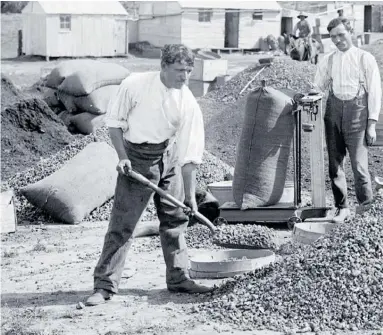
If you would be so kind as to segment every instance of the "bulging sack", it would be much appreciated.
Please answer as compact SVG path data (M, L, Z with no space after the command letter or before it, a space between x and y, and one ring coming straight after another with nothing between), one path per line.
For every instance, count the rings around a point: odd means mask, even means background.
M88 95L74 98L74 103L76 106L78 111L91 113L97 115L105 114L107 110L108 104L111 98L111 97L115 96L118 90L119 85L109 85L97 89Z
M99 62L92 67L91 71L88 69L81 69L66 77L64 81L59 85L58 90L74 96L83 96L88 95L98 88L110 85L120 85L123 80L130 75L129 70L122 66L114 63L109 63Z
M91 134L92 133L97 129L103 127L105 124L105 115L97 115L85 112L75 115L74 114L71 118L71 124L74 125L77 130L81 133L85 135Z
M117 178L116 165L118 161L118 156L114 149L105 142L95 142L89 144L79 153L70 160L60 169L49 176L33 184L28 185L20 190L31 204L43 210L58 221L70 224L75 224L79 223L92 211L100 206L113 197Z
M243 128L238 146L233 181L233 195L238 208L246 209L272 205L276 204L281 198L285 185L289 156L294 133L293 104L292 98L281 92L271 87L260 87L249 94L247 98Z
M74 60L70 60L61 62L48 74L46 84L47 87L57 89L61 83L65 80L66 77L74 73L79 70L90 70L96 66L97 64L102 62L88 59L76 59Z

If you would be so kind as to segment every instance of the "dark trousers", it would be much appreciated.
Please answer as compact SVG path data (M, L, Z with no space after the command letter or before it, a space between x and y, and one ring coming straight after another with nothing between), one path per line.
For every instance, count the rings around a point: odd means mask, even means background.
M132 235L134 230L149 202L153 192L150 188L144 186L130 177L119 174L115 191L114 203L109 226L105 238L102 253L94 272L94 289L105 289L117 293L128 250L132 243ZM125 143L128 156L131 161L133 169L141 174L180 201L184 203L184 188L181 167L177 165L176 144L169 145L165 144L139 144ZM166 266L166 280L168 284L175 284L187 279L188 256L184 233L188 224L188 216L180 209L155 194L154 200L160 222L160 238Z
M325 117L324 119L325 123L326 139L329 161L329 173L336 208L344 208L348 207L347 196L347 187L344 169L344 160L346 155L346 151L348 151L354 176L356 196L359 204L368 203L373 198L371 183L371 178L368 169L368 149L365 138L368 119L367 98L366 94L361 95L349 100L339 100L331 91L327 101Z

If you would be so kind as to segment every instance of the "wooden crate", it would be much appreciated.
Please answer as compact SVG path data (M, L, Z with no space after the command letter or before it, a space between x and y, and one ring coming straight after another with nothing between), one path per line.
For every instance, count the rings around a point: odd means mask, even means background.
M188 84L189 88L192 92L195 98L203 96L215 87L215 82L211 81L209 82L197 80L193 80L189 79L189 83Z
M0 195L0 204L1 226L1 233L7 233L14 232L16 231L17 221L16 213L14 203L14 195L13 191L9 190L11 191L2 192Z
M228 60L218 59L204 59L196 58L195 61L193 70L190 77L191 80L196 80L205 82L214 81L217 76L223 76L227 74L228 64Z

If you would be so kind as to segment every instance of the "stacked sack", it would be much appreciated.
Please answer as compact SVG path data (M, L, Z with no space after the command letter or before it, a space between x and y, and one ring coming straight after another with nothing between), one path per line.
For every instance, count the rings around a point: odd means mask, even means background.
M65 111L61 111L59 115L67 126L71 125L75 127L77 131L83 134L89 134L93 132L104 125L104 121L105 115L109 101L117 92L118 88L121 83L130 73L126 68L118 64L86 59L63 61L47 76L45 85L52 90L48 91L45 100L49 99L51 104L60 103L65 106Z

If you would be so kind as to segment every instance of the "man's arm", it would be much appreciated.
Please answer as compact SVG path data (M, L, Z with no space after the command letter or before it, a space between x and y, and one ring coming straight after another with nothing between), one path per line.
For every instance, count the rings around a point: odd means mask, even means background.
M185 202L189 205L192 210L196 211L198 208L195 196L196 192L196 175L197 165L193 163L188 163L182 166L182 173L184 185L185 195Z
M108 107L105 120L105 124L109 127L109 134L113 145L116 151L119 158L119 162L116 168L118 172L123 174L131 170L131 164L125 149L124 144L123 134L128 128L128 114L131 108L130 99L129 97L127 84L128 82L126 78L125 81L121 84L117 93L115 97L111 98Z
M376 140L376 129L375 129L377 121L378 121L381 107L381 99L382 91L380 74L378 66L375 58L370 54L365 54L367 59L367 64L363 65L366 70L366 76L368 95L368 122L366 132L366 139L367 145L373 145Z
M204 148L204 129L202 113L198 104L191 92L187 91L185 94L185 101L183 102L184 114L185 115L177 135L177 144L179 163L182 169L182 174L184 183L185 197L186 203L195 211L198 209L195 197L196 187L196 173L198 165L202 163L202 159Z
M124 145L123 132L121 128L117 128L109 127L109 132L112 143L117 153L119 158L119 162L116 168L117 170L120 174L126 174L130 172L132 168L131 163L126 152Z
M296 33L298 29L298 24L295 24L294 29L293 27L292 35L295 36L296 36Z
M380 72L375 58L370 54L365 54L366 62L365 66L366 70L366 81L368 93L368 110L369 114L368 118L370 122L376 123L378 120L381 108L381 102L382 92Z

